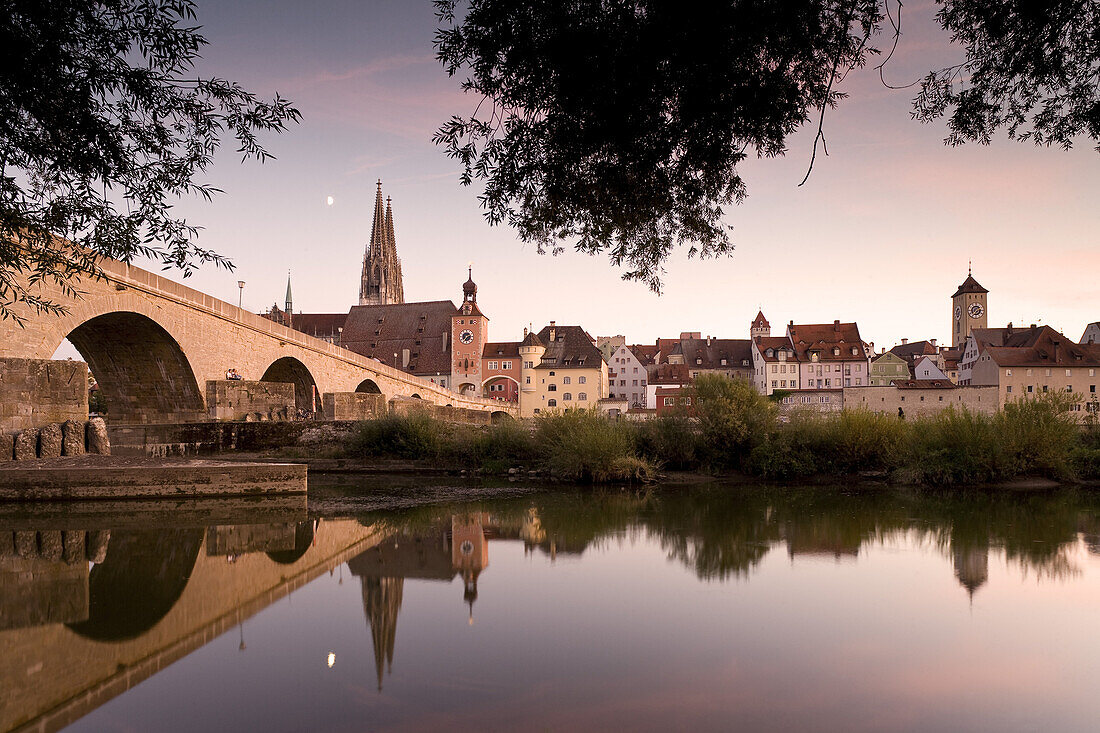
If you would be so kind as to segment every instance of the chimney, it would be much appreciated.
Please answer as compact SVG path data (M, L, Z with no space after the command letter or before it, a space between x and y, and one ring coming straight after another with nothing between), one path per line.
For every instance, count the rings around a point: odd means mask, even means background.
M443 351L448 350L449 332L444 331L442 335L442 347Z
M934 338L929 340L929 342L933 348L937 348L937 339Z
M524 326L523 333L524 338L526 338L529 334L528 328Z
M1034 329L1036 328L1036 324L1032 323L1029 327L1030 329Z
M1006 331L1006 335L1011 336L1013 333L1013 326L1012 322L1007 323Z
M902 338L901 341L901 345L907 345L908 341L908 339L906 338Z
M840 323L839 319L835 319L834 322L834 326L837 327L841 324Z
M402 350L401 354L402 368L407 369L410 361L410 349L406 348Z
M550 322L549 339L550 342L554 342L556 339L556 332L555 321L551 320Z
M708 335L706 342L706 346L710 347L712 342L712 336Z

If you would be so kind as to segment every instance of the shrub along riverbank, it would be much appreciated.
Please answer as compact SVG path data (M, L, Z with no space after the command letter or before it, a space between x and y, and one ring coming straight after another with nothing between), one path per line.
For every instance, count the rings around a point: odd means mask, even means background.
M819 477L838 479L868 473L893 482L941 486L998 483L1031 476L1069 482L1100 479L1100 428L1079 426L1069 411L1070 395L1047 395L1035 400L1013 402L992 416L951 409L934 416L909 420L860 410L826 414L799 411L781 419L776 405L746 382L705 375L694 383L696 417L673 415L642 422L614 421L587 409L542 415L533 422L509 421L483 428L447 424L424 414L392 415L362 424L344 451L348 457L387 457L429 461L500 474L515 466L542 470L559 479L582 482L647 481L663 469L720 474L734 472L769 480L803 480Z

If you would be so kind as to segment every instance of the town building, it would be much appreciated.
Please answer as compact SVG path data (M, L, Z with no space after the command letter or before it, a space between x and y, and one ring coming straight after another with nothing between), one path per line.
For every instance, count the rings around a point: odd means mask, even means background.
M657 397L656 392L659 387L668 389L681 388L692 382L687 365L681 364L654 363L647 366L648 382L646 390L646 405L657 408Z
M911 378L910 368L907 361L891 351L883 353L872 360L869 369L869 383L873 386L888 386L894 382L907 380Z
M1081 344L1095 344L1100 343L1100 322L1093 322L1088 324L1079 342Z
M750 339L753 340L757 338L766 338L771 336L771 328L770 324L760 310L750 325Z
M800 388L799 375L799 367L795 351L788 338L784 337L759 336L753 339L752 359L753 367L753 384L761 394L770 395L776 390L792 390Z
M938 380L951 381L948 376L932 356L923 356L914 364L913 375L913 379L920 381ZM942 363L942 356L940 360Z
M1092 344L1077 344L1049 326L1024 329L987 329L971 334L976 357L968 364L968 384L998 387L999 404L1052 392L1075 394L1079 396L1073 410L1077 412L1096 412L1100 409L1097 372L1100 367L1100 346Z
M988 324L988 290L981 286L972 276L972 272L968 268L968 276L952 296L952 348L959 348L963 346L971 332L975 329L986 329Z
M518 402L520 381L522 377L521 359L519 350L520 342L485 343L482 356L483 376L483 397L508 402Z
M403 278L400 259L398 258L394 233L391 199L386 198L386 206L383 213L382 185L379 179L377 186L374 215L370 240L364 254L359 299L359 305L391 305L404 303Z
M559 326L553 321L537 333L528 332L520 346L522 379L520 393L520 414L529 417L549 410L596 407L599 401L608 395L608 367L593 339L581 326Z
M626 401L628 408L643 408L647 406L646 388L648 383L648 374L646 365L635 353L633 347L621 345L612 351L608 360L608 397Z
M901 343L889 349L891 353L905 360L911 373L913 371L918 361L925 357L931 357L938 367L943 368L943 361L940 348L936 339L924 340L913 342L903 338Z
M831 324L817 324L797 325L792 322L787 327L787 337L794 351L795 359L801 367L799 382L802 389L818 389L839 388L847 386L864 386L869 384L869 358L856 323L842 323L837 319Z
M613 352L620 347L626 345L626 340L624 335L616 335L614 336L597 336L596 343L597 347L600 351L605 361L611 364L610 359Z

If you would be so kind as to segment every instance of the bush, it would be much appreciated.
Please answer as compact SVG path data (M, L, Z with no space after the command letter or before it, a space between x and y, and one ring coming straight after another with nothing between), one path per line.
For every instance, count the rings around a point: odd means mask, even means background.
M764 442L776 426L778 408L744 379L732 379L716 374L704 374L695 379L691 391L694 406L699 418L702 441L711 463L717 466L743 466L754 448Z
M447 447L447 453L453 458L468 465L479 467L488 472L497 473L519 463L525 463L537 458L538 453L530 426L515 420L505 420L500 423L485 427L467 427L460 430L452 431L452 438Z
M436 458L442 455L450 427L425 412L415 411L406 415L390 414L378 419L362 422L349 442L348 451L353 455L366 457L373 456L389 456L410 459Z
M652 473L652 466L634 454L634 427L629 423L610 420L594 409L577 409L561 413L551 412L538 416L535 440L553 476L584 482L598 483L622 480L633 480L641 474L641 464L646 464L646 471Z
M1064 478L1070 475L1070 452L1080 439L1081 430L1069 408L1076 402L1074 396L1066 393L1048 393L1033 399L1008 402L995 417L994 421L1013 474L1038 474L1055 478Z
M693 420L684 414L671 414L654 418L639 424L635 433L636 446L639 454L660 465L679 470L683 470L695 468L702 449L700 432Z
M914 448L907 470L912 480L935 485L948 485L1000 481L1012 473L994 418L962 408L951 407L937 415L916 420L913 424Z

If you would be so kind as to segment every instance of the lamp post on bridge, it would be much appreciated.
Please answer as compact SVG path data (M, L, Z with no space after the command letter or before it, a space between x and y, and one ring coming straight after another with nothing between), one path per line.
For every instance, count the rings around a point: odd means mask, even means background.
M237 307L242 308L243 298L243 289L245 285L245 281L240 280L237 282L239 290L239 303Z

